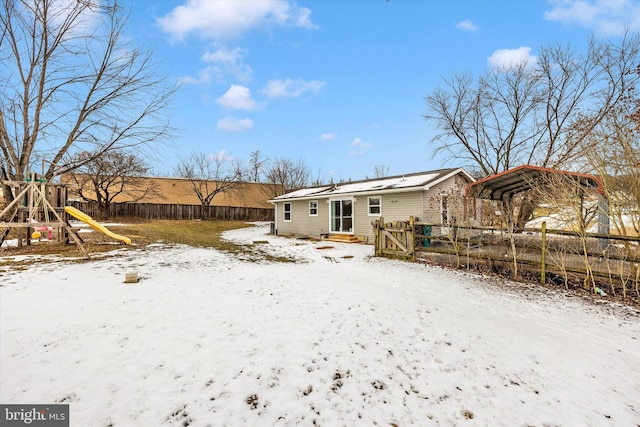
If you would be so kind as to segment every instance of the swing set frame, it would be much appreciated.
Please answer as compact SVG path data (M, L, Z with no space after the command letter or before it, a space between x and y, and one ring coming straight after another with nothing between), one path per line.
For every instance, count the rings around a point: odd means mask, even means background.
M44 179L37 179L34 172L23 181L1 181L5 185L14 189L16 194L13 201L6 206L0 213L0 219L13 210L11 217L7 222L0 220L0 244L1 246L12 227L18 230L18 244L20 248L25 240L27 245L31 244L31 229L43 227L58 228L58 240L62 242L68 242L70 237L78 247L85 257L89 259L89 255L80 238L67 221L67 214L63 211L67 201L65 185L51 183ZM50 199L55 199L53 205ZM26 228L26 237L24 232Z

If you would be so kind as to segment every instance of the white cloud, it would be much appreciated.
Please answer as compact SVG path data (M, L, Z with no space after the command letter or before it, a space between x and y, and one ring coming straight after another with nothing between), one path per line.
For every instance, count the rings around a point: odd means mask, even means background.
M364 150L352 150L348 152L350 153L349 154L353 156L363 156L365 154Z
M251 67L245 64L242 49L238 47L230 50L226 48L222 47L212 51L205 52L200 59L205 63L214 64L201 69L197 71L197 76L183 76L178 79L179 83L189 85L207 84L212 82L222 83L225 76L231 76L235 79L241 82L247 82L251 81L252 71Z
M222 78L222 71L219 67L214 66L208 67L199 70L196 77L190 76L183 76L178 79L179 84L190 85L206 84L214 81L220 81Z
M351 145L355 147L360 147L365 148L370 147L373 145L370 143L365 142L359 137L358 137L354 139Z
M470 20L466 19L457 24L456 27L457 28L467 31L478 31L478 27Z
M284 80L272 80L268 81L267 85L262 92L267 96L271 98L282 98L280 97L294 98L299 96L306 92L316 93L324 87L325 83L324 81L309 81L309 82L299 79L294 80L290 79Z
M253 99L249 88L240 85L232 84L226 93L217 98L216 102L227 109L244 110L251 111L259 108L258 103Z
M331 133L325 133L321 135L321 140L325 141L334 140L335 140L336 136L335 134Z
M219 120L216 125L216 129L227 131L240 131L250 129L252 129L254 125L252 120L248 118L243 119L239 119L231 116L228 116Z
M212 153L208 155L209 160L214 161L229 161L233 159L233 158L224 148L217 153Z
M240 81L245 82L250 81L252 73L252 68L244 63L244 53L242 49L238 47L230 50L223 47L211 52L205 52L201 59L207 63L220 64L222 70L225 74L230 75Z
M567 25L575 24L584 27L601 34L610 36L622 33L627 26L630 30L640 30L640 3L630 0L551 0L552 9L544 14L545 20L560 22Z
M521 47L516 49L503 49L494 51L487 61L490 66L496 68L510 68L524 64L529 68L534 67L537 63L537 57L531 54L531 47Z
M217 1L205 0L187 0L185 4L176 7L165 16L157 19L158 26L177 40L183 40L187 35L194 33L205 39L229 39L236 38L253 28L278 26L293 27L298 27L310 29L317 28L310 20L311 11L307 8L298 6L291 1L271 0Z

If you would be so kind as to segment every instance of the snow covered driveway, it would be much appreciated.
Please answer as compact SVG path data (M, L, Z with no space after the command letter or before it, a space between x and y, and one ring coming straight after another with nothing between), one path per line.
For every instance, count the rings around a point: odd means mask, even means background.
M297 258L296 264L243 259L214 250L177 246L153 245L144 250L121 250L101 260L84 263L59 262L34 263L26 269L0 273L0 403L70 403L71 426L237 426L288 425L359 426L453 425L526 426L640 426L640 319L634 310L590 303L558 293L520 292L517 285L495 286L500 280L416 264L372 258L372 246L294 240L267 235L267 225L227 232L228 239L245 243L267 241L258 245L273 254ZM138 284L124 284L125 272L135 270L142 279Z

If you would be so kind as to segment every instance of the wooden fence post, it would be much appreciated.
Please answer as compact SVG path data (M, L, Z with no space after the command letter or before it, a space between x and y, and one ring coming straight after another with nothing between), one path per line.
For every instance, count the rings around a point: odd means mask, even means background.
M383 239L382 238L382 229L384 225L383 218L384 217L380 217L376 222L375 249L375 256L381 256L382 254Z
M542 249L541 250L541 284L544 285L546 280L546 221L543 221L541 225L541 245Z
M415 261L415 240L414 236L415 230L414 217L410 215L409 222L409 230L407 230L407 247L412 261Z
M379 252L378 248L379 242L379 220L375 220L373 221L374 231L374 256L379 256Z

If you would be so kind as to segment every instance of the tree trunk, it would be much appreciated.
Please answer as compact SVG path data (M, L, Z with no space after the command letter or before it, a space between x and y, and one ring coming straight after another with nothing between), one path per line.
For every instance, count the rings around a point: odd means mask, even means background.
M12 190L10 186L5 184L2 184L4 203L0 203L0 213L7 206L14 201L14 196ZM9 177L3 165L0 169L0 179L9 181ZM0 220L6 221L13 217L14 210L7 213L7 218L0 218Z
M538 205L538 199L535 197L525 196L521 201L516 220L515 225L515 232L520 233L524 230L527 222L531 219L534 212Z
M109 218L110 205L109 201L104 203L100 203L99 206L100 215L102 220L105 220Z

